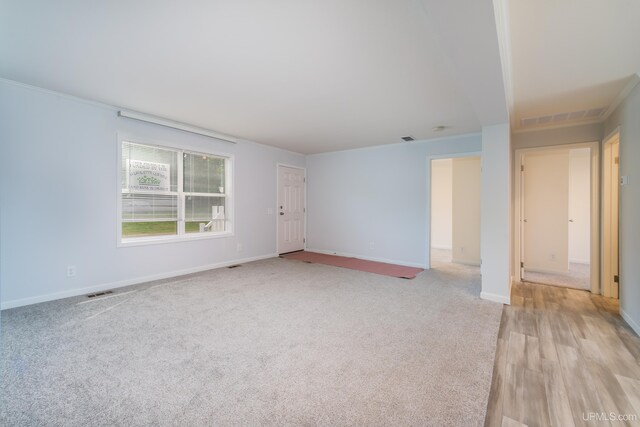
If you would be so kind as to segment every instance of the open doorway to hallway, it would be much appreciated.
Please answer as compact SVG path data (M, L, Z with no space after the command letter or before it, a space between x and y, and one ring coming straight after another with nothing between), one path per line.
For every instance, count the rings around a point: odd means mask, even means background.
M519 196L519 219L520 281L545 284L588 290L593 289L592 266L594 240L593 231L593 176L594 172L592 146L588 144L527 150L518 154L520 171L517 189Z
M453 263L480 266L480 157L476 155L467 155L458 157L431 159L430 245L430 265L435 268L446 263Z

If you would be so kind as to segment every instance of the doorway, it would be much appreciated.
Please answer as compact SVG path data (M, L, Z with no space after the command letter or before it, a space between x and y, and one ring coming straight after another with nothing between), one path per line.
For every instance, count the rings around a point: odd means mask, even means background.
M430 226L429 267L438 268L450 263L463 264L475 266L480 266L480 203L481 167L480 156L465 154L457 157L435 158L430 159Z
M306 184L305 169L291 166L282 165L278 165L277 194L278 209L277 222L277 250L279 254L303 250L306 242L305 235L305 219L306 215L305 200L305 188Z
M603 212L602 235L603 242L602 277L602 294L606 297L619 298L619 184L620 180L619 165L620 156L619 149L619 132L617 131L604 142L603 171Z
M518 280L522 281L587 290L597 290L598 267L597 200L597 143L590 143L521 150L516 151L516 163L520 169L516 176L516 216L517 262Z

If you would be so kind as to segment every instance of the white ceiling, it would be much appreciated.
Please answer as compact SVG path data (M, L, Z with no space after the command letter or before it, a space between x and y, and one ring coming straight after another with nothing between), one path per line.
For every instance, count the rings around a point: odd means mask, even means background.
M398 0L180 1L49 1L0 0L0 76L5 78L199 126L238 137L303 153L312 153L398 142L401 136L411 135L417 139L479 131L483 125L508 121L492 0ZM529 95L519 83L516 94L527 99ZM431 128L440 124L448 128L436 135Z
M535 124L533 128L570 124L562 119L554 124L553 117L565 113L586 111L595 114L597 109L606 108L600 116L578 118L574 123L602 121L619 99L619 95L628 91L639 80L635 73L640 72L640 2L627 0L505 0L508 13L508 36L510 45L513 110L511 117L512 129L516 131L530 128L522 124L522 119L548 117L541 123Z
M406 134L421 139L479 131L481 126L505 122L510 107L513 131L604 120L619 100L640 78L640 2L628 0L421 0L233 1L122 1L97 2L0 0L0 76L5 78L199 126L238 137L307 154L397 142ZM437 125L448 126L441 134L431 130ZM498 26L495 21L493 2L498 10ZM501 63L497 40L504 50ZM505 24L499 22L504 10Z

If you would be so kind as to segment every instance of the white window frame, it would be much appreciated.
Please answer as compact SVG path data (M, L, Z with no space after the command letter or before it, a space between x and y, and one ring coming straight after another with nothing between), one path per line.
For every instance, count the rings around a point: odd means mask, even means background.
M215 152L206 152L163 142L145 140L119 135L117 147L117 246L121 247L145 245L230 237L234 236L235 221L234 212L234 205L235 199L233 190L235 181L234 176L234 156L231 154ZM128 237L122 237L122 196L123 192L122 185L122 146L124 142L148 146L176 152L178 168L178 174L177 191L167 193L177 196L178 213L177 218L177 234L173 235ZM183 165L184 153L203 155L225 159L225 189L224 196L210 193L202 193L184 192L183 179ZM225 198L225 232L203 232L185 233L185 196L193 196L220 197Z

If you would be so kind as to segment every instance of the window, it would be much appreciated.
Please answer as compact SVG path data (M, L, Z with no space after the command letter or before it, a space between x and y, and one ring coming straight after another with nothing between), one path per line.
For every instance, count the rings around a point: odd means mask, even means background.
M120 224L122 242L147 241L212 236L231 233L230 200L230 177L231 159L228 157L136 143L122 140L121 169L121 197Z

